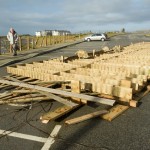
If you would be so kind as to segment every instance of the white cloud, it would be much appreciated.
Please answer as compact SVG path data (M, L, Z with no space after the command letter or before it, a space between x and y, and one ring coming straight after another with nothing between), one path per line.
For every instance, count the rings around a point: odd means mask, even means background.
M51 0L47 1L39 0L12 0L10 4L10 0L0 0L1 6L0 4L0 9L2 13L0 13L1 23L0 22L1 29L3 29L2 33L5 34L10 26L15 26L18 30L19 33L28 33L34 34L35 30L52 29L65 29L73 31L92 30L119 30L124 27L125 27L131 30L135 30L141 28L149 27L150 25L149 19L150 9L149 10L150 1L148 0L116 0L107 1L101 0L59 0Z

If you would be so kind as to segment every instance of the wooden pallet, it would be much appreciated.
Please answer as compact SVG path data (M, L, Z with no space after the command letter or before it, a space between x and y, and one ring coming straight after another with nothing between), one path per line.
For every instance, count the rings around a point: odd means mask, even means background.
M34 62L29 64L22 64L10 66L7 67L7 71L13 75L5 78L5 80L11 80L8 82L1 79L0 89L4 89L15 88L16 92L8 93L0 96L1 99L6 102L7 100L11 98L11 101L17 102L23 102L20 94L28 94L32 95L33 100L36 101L40 99L53 99L64 104L64 106L46 114L41 117L43 121L53 120L59 117L80 106L80 104L85 104L89 101L104 103L106 104L107 101L114 100L120 103L111 108L107 114L101 116L101 118L105 119L110 121L129 108L129 106L136 107L138 102L133 99L134 93L139 92L147 83L150 78L150 54L148 48L150 47L150 42L144 43L133 44L129 46L125 47L123 51L119 53L106 53L96 57L92 57L91 59L76 59L67 61L67 62L61 59L47 60L38 62ZM88 89L91 93L96 93L96 97L85 94ZM62 86L57 89L53 89L57 82ZM30 101L31 97L24 97L25 101ZM32 94L36 94L34 93L38 94L34 98ZM67 87L69 87L69 92L67 91ZM11 85L7 85L10 83L11 81ZM69 98L69 101L65 100Z

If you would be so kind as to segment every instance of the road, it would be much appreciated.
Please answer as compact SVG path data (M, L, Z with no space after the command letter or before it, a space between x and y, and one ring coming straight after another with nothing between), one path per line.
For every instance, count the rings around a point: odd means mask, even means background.
M55 121L52 121L47 124L42 124L39 118L42 114L51 110L55 110L59 106L61 106L61 104L57 102L42 102L33 104L32 107L15 106L7 105L0 105L0 134L5 130L10 131L16 133L13 135L9 134L6 136L0 136L0 150L40 150L43 146L47 139L55 128L62 127L54 134L57 134L54 143L50 141L54 139L49 138L49 143L53 143L50 148L52 150L149 150L150 148L150 95L147 95L141 100L142 104L137 108L131 108L126 111L121 115L115 119L111 122L106 121L99 118L96 118L89 120L73 125L64 125L65 120L79 116L102 108L108 108L104 105L99 106L95 105L90 106L88 105L83 106L60 119ZM111 38L109 41L101 42L97 41L89 42L85 42L64 48L45 54L22 61L20 63L27 63L29 62L45 60L57 57L64 56L72 56L79 49L83 49L91 53L94 48L96 51L101 50L102 47L107 46L111 48L116 45L126 46L132 43L143 42L149 42L150 38L146 37L141 34L128 34L126 35L116 36ZM0 72L1 76L6 74L6 68L2 67ZM39 142L37 138L41 137L41 141L43 140L44 142ZM21 137L17 137L21 133ZM33 137L28 136L32 135Z

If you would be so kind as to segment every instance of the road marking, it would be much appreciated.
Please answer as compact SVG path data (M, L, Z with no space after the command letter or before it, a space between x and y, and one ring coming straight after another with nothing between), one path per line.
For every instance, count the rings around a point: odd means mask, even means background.
M56 125L52 132L48 138L46 138L35 136L24 134L10 131L4 130L0 130L0 134L6 136L4 135L9 136L10 136L23 139L30 140L34 141L39 142L45 143L41 150L49 150L49 149L51 146L55 141L55 139L54 139L57 135L61 127L61 125Z
M46 138L35 136L24 134L15 132L3 130L0 130L0 134L14 137L25 139L34 141L41 142L45 143L47 140L47 138Z
M41 150L49 150L51 146L55 141L55 139L54 139L57 135L61 127L61 125L56 125L49 137L48 136L47 140Z

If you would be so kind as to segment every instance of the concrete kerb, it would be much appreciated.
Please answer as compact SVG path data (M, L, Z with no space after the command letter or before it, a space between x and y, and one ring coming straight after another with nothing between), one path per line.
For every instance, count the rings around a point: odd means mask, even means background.
M49 48L51 47L40 48L42 49L34 49L29 51L31 52L27 51L24 53L21 54L24 55L20 57L16 57L8 58L7 60L7 56L4 60L0 60L0 67L4 67L8 65L13 65L11 64L17 63L24 60L35 57L46 54L47 53L58 50L62 48L69 47L67 46L72 46L83 42L83 40L78 40L80 41L71 42L73 43L68 43L61 45L53 47Z

